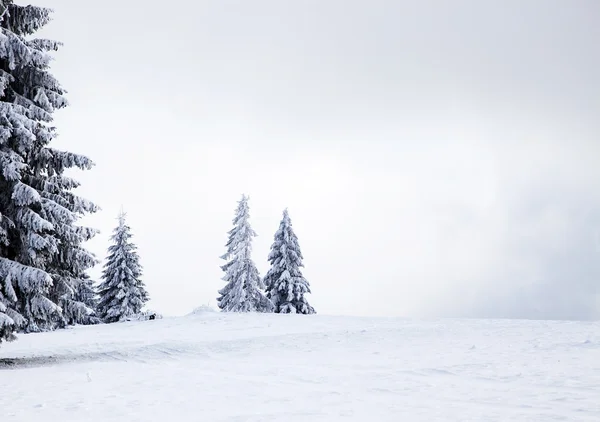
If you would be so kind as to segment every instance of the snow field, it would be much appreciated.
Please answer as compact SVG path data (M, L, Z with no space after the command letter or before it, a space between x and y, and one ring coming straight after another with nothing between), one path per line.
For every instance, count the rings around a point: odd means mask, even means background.
M453 320L418 321L414 320L265 314L235 314L205 313L178 318L82 327L53 332L18 336L20 340L0 347L0 421L9 421L212 421L468 421L600 421L600 323L532 321Z

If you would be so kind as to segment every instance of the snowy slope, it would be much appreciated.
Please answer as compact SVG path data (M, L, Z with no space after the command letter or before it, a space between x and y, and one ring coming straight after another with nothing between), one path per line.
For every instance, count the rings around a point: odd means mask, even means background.
M412 321L408 320L286 315L230 315L208 313L189 317L78 328L43 334L21 335L18 341L0 347L0 422L12 421L162 421L386 421L600 421L600 323L466 320Z

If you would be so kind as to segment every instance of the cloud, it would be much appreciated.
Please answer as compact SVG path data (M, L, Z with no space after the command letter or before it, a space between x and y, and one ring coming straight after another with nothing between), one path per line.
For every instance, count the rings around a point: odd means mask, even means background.
M600 101L597 2L580 0L576 7L561 1L510 1L495 5L474 0L421 2L314 0L302 2L179 1L171 4L129 1L114 9L103 3L78 4L65 0L44 0L56 10L55 21L43 35L66 43L52 67L68 91L72 106L56 115L61 136L56 145L90 155L99 165L82 176L81 194L100 203L105 211L86 220L104 231L89 246L102 257L120 204L125 205L140 248L153 306L166 313L181 314L214 299L221 284L219 262L237 198L243 193L250 194L252 222L259 234L253 252L260 271L266 271L266 257L283 208L288 206L306 258L306 274L313 287L312 304L322 313L381 315L558 318L598 318L600 195L600 126Z

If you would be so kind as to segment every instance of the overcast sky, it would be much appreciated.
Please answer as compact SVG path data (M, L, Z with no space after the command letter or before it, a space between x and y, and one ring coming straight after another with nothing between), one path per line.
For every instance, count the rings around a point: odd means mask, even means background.
M560 318L600 318L600 3L594 0L417 1L279 0L111 1L39 0L35 4L55 8L54 21L39 35L64 42L52 69L67 90L71 106L55 115L60 134L54 146L89 155L98 165L93 170L78 174L81 195L100 204L102 211L84 221L102 231L88 246L103 259L121 205L126 209L140 252L152 308L169 315L185 314L200 304L216 305L217 290L222 287L220 262L237 199L244 193L250 195L251 221L259 236L254 243L254 258L262 275L269 268L266 258L284 208L288 208L305 257L305 275L313 288L309 300L320 314Z

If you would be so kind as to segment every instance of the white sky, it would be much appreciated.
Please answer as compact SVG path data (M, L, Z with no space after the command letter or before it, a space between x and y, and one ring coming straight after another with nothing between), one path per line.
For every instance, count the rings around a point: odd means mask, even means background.
M97 164L94 170L79 174L80 194L98 203L104 210L85 221L103 232L88 246L103 259L120 205L125 207L139 248L152 308L167 314L184 314L201 304L216 305L217 290L222 286L219 264L236 203L242 193L250 194L252 223L259 235L254 244L254 258L262 274L268 269L266 257L284 207L288 207L305 256L305 274L314 290L309 299L319 313L361 315L581 318L600 318L600 36L600 3L594 0L416 1L279 0L113 1L38 0L35 4L55 8L54 21L40 35L64 42L52 70L69 92L70 107L55 116L61 136L54 146L89 155Z

